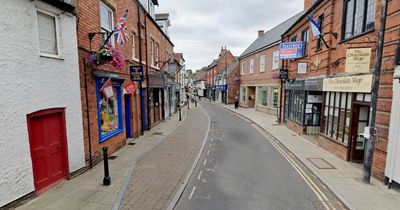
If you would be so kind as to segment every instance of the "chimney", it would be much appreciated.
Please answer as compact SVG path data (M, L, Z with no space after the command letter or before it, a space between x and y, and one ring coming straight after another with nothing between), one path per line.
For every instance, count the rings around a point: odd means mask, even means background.
M264 35L264 30L259 30L258 33L258 38Z
M305 10L309 8L310 6L311 8L311 5L316 1L314 0L304 0L304 8Z

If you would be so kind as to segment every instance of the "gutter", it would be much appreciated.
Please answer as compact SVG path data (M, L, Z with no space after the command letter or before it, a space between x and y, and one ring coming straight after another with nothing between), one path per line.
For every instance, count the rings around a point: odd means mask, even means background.
M63 1L59 0L40 0L42 1L53 6L65 11L66 11L74 15L76 15L74 11L75 9L76 8L72 5Z

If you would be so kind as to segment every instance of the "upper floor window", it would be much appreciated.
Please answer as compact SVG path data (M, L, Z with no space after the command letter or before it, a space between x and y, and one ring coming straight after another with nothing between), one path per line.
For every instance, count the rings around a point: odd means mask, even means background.
M308 55L308 48L309 42L308 44L309 36L309 30L307 27L306 29L302 31L301 35L301 39L303 42L303 55L306 56Z
M241 66L241 75L245 75L245 62L243 62Z
M132 34L132 59L135 59L136 57L136 51L135 38L136 36L134 32Z
M318 19L319 25L320 25L319 30L321 34L318 39L317 44L317 50L318 50L322 48L323 40L322 41L323 32L324 16L325 15L320 15Z
M343 32L342 39L347 39L365 32L374 28L375 14L375 0L345 0L345 10L343 28Z
M290 41L292 42L296 42L297 40L297 35L293 35L295 36L291 37Z
M273 51L273 56L272 69L276 69L279 68L279 51L275 51L274 53Z
M113 14L113 10L108 7L107 5L102 2L100 4L100 10L101 28L101 32L105 32L104 33L102 36L102 42L104 43L106 39L109 35L114 29ZM110 38L109 42L114 45L114 39L112 38Z
M252 74L254 73L254 59L251 59L250 62L250 69L249 73Z
M156 45L155 52L155 65L156 67L160 67L159 62L159 45L157 42L156 44L155 47Z
M150 53L151 65L154 66L155 66L154 50L154 41L152 38L150 41Z
M37 11L37 19L39 36L39 40L40 54L45 55L55 56L59 56L60 53L59 46L58 21L57 17L48 13Z
M265 70L265 55L262 55L260 58L260 72L264 72Z

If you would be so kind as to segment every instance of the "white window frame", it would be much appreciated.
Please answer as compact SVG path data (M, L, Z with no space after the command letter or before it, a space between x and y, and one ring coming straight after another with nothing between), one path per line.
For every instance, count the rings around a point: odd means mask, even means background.
M155 62L156 65L155 65L158 69L160 67L159 62L159 45L156 41L155 46L155 60L156 64Z
M114 11L108 6L104 3L105 2L100 1L100 8L99 12L100 18L100 24L101 32L106 32L105 36L107 37L109 32L110 33L111 33L115 26L114 25ZM102 6L108 10L110 13L111 11L111 22L110 29L105 29L107 28L103 27L101 19L101 8ZM115 46L115 40L113 36L109 38L112 39L108 41L110 41L112 46ZM111 31L108 31L109 30Z
M254 73L254 59L251 59L250 62L249 69L249 73L252 74Z
M245 75L245 62L242 62L241 69L241 75Z
M239 101L243 103L246 103L247 101L247 86L241 86L240 89L240 99ZM243 95L245 100L241 100L243 99Z
M61 40L60 25L60 17L57 11L50 12L51 10L49 7L45 8L44 6L40 5L36 5L37 9L36 10L36 15L38 15L38 13L42 13L46 15L48 15L54 18L55 20L56 41L57 54L41 53L40 43L39 26L38 17L36 18L37 20L36 21L38 29L37 34L38 34L38 38L39 54L41 57L47 57L52 58L63 59L62 54Z
M262 55L260 58L260 72L265 72L265 55Z
M150 39L150 52L151 66L155 67L154 66L154 62L155 64L154 60L155 62L154 55L154 40L152 39Z
M272 61L273 61L272 64L272 69L278 69L279 67L280 60L279 57L279 50L273 52Z

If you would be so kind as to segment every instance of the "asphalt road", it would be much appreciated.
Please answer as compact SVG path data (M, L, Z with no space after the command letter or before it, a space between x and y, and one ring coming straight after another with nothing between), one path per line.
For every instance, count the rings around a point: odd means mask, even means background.
M341 209L334 207L338 202L333 194L314 178L310 181L321 189L323 189L321 193L327 196L321 199L321 194L315 193L316 188L312 188L305 180L304 176L298 170L304 171L312 177L302 166L296 169L284 155L268 139L254 124L215 105L203 102L202 105L211 118L211 126L205 149L199 162L175 209L179 210L202 209L232 210L237 209L251 210L264 209L307 209Z

